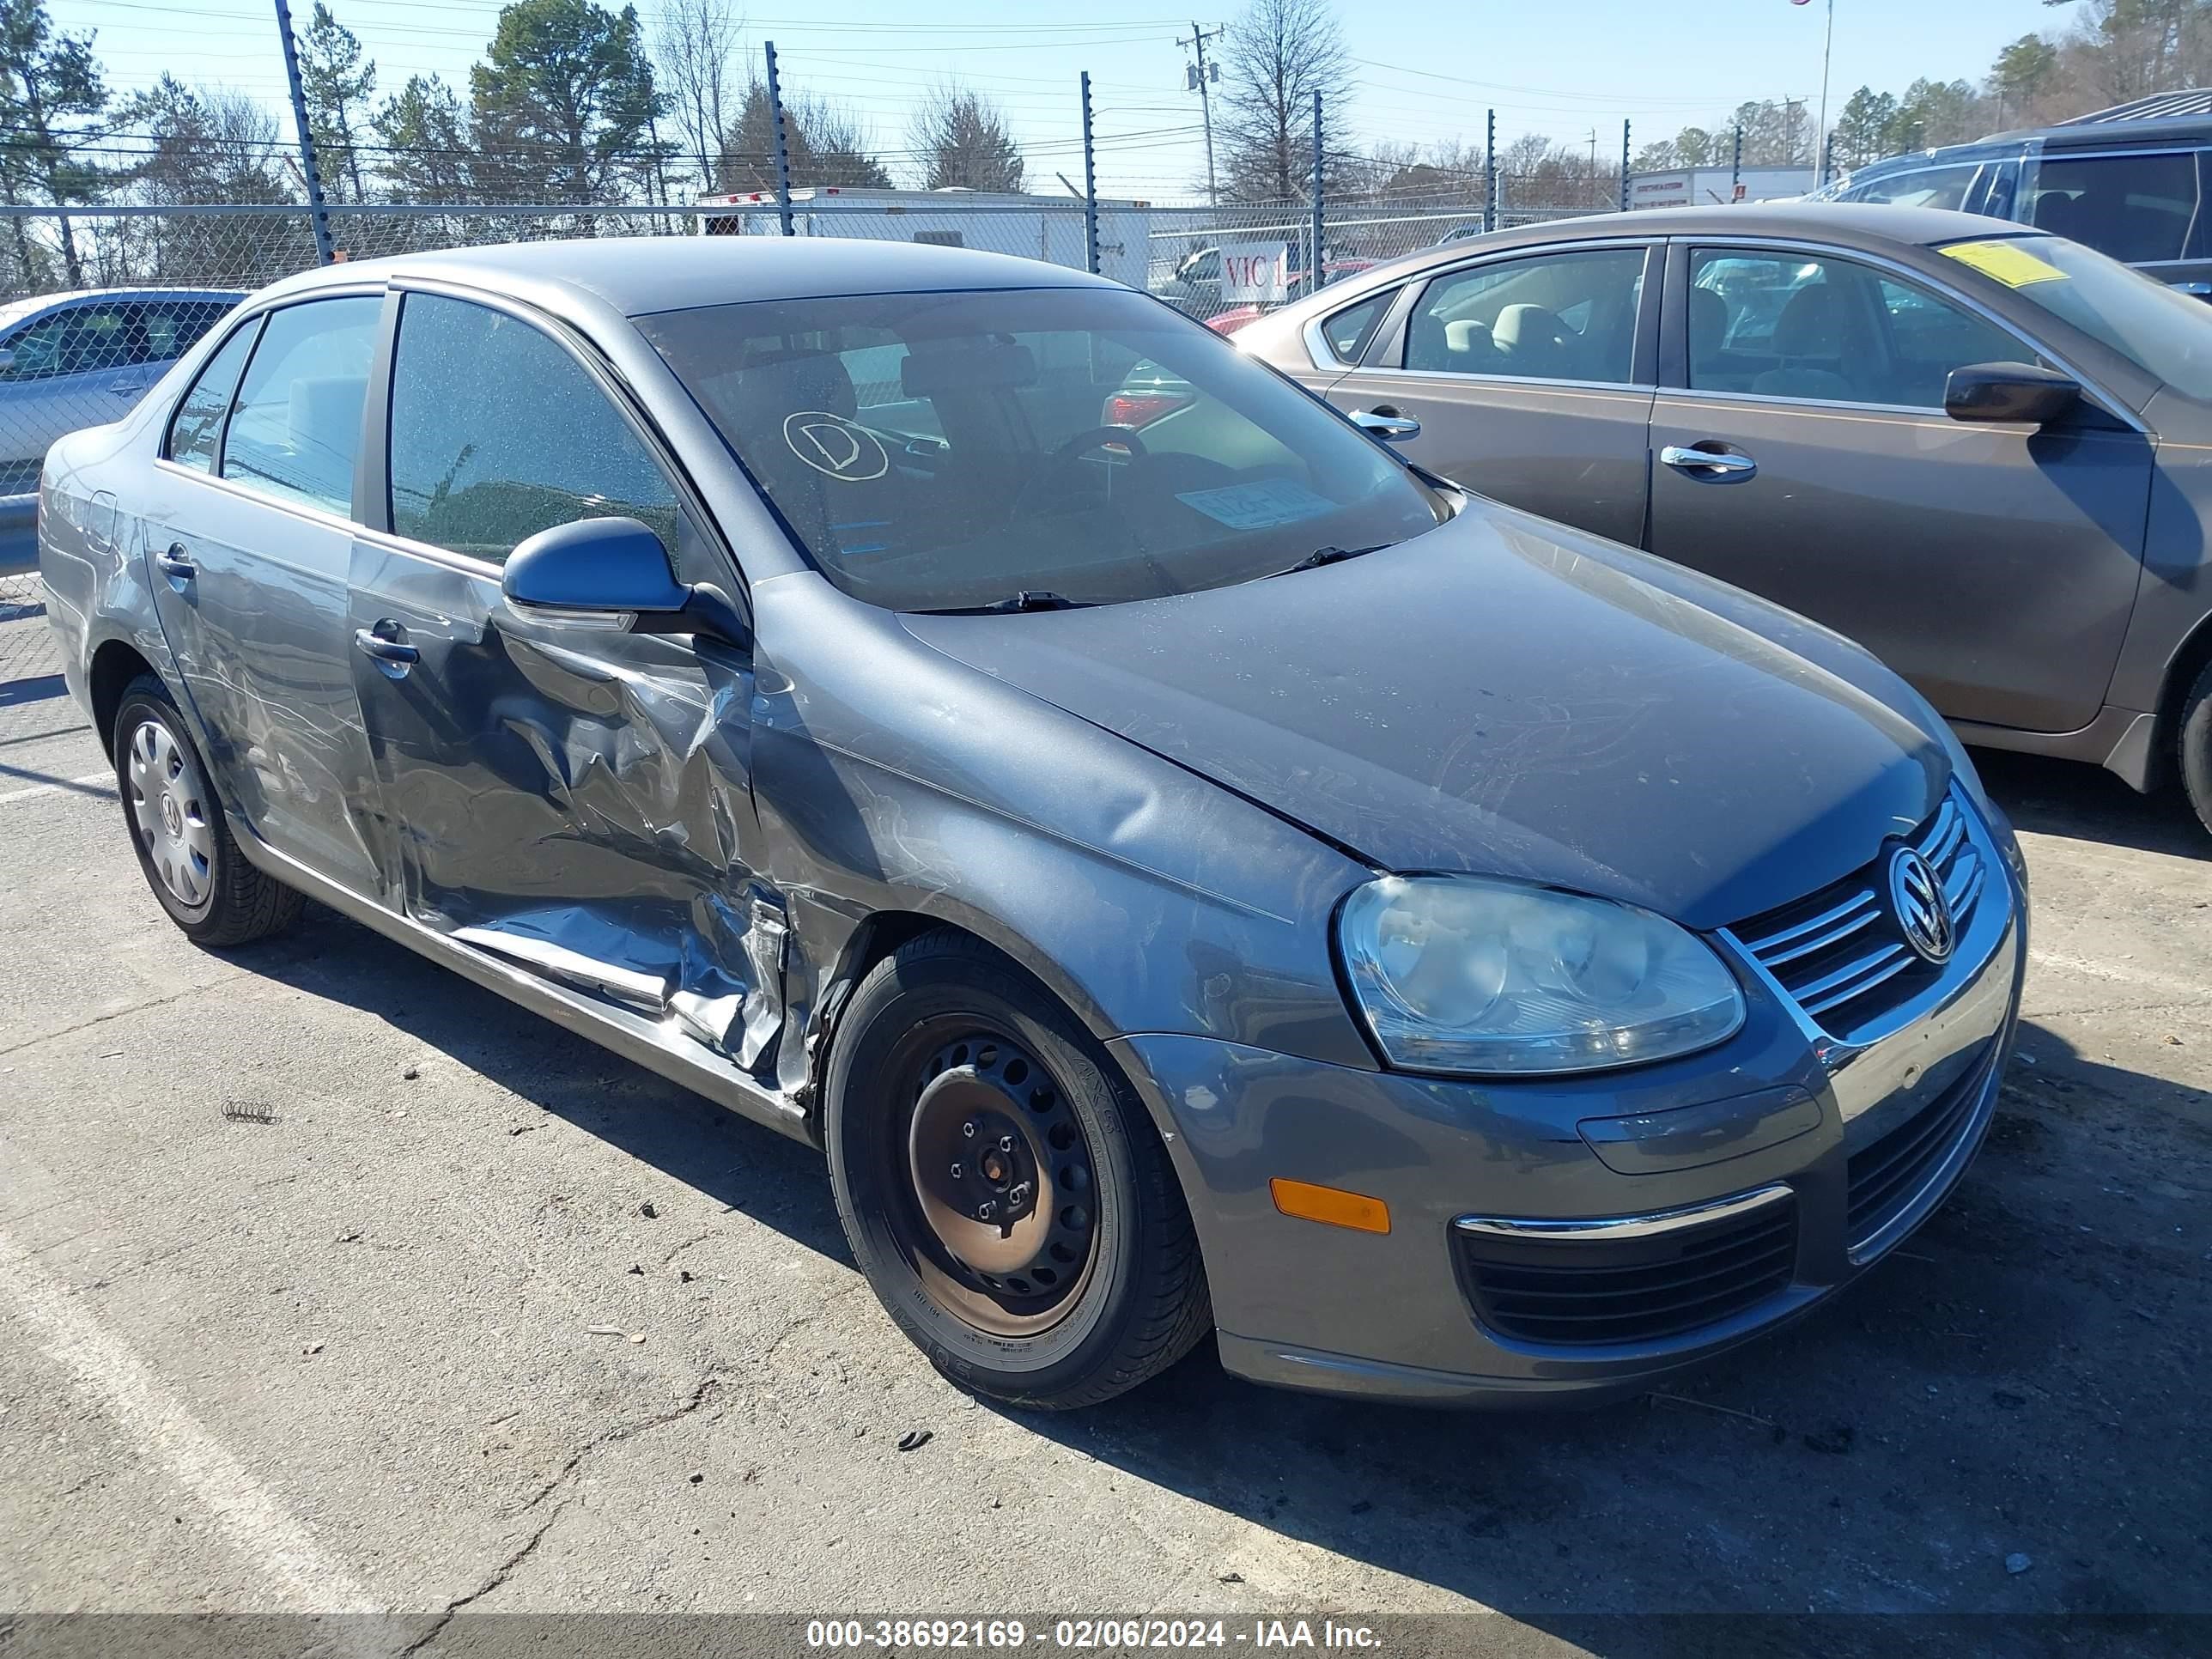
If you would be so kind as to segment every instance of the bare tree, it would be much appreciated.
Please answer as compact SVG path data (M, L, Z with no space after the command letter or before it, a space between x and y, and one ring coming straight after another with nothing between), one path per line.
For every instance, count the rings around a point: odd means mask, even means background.
M149 203L198 205L285 202L298 199L292 187L291 157L272 112L248 94L223 86L189 88L166 73L141 102L150 149L136 172L140 198Z
M734 64L743 20L725 0L667 0L652 46L662 86L678 119L683 145L696 164L702 190L714 189L723 166L721 145L738 110L732 104L742 94Z
M1024 185L1025 164L1003 113L981 94L948 82L925 94L911 120L909 147L917 159L923 189L963 188L980 191L1020 191Z
M1247 201L1285 201L1301 198L1310 191L1313 165L1313 98L1322 96L1323 175L1326 183L1336 175L1340 128L1351 94L1350 58L1328 0L1255 0L1230 28L1222 56L1226 91L1221 98L1217 128L1231 194Z

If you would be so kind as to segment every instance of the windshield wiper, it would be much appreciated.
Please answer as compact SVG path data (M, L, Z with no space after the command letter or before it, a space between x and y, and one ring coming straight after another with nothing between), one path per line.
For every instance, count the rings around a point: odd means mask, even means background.
M1007 597L983 605L971 606L945 607L933 610L928 614L1001 614L1089 608L1095 602L1073 599L1055 592L1037 590L1021 590Z
M1322 567L1371 553L1394 544L1386 543L1352 549L1331 545L1317 549L1293 564L1267 574L1273 576L1280 576Z

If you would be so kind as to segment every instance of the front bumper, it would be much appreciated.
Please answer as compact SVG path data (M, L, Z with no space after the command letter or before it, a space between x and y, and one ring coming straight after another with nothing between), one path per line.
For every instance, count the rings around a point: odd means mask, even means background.
M1224 1366L1250 1379L1288 1387L1439 1404L1543 1405L1632 1393L1800 1315L1896 1247L1954 1188L1984 1137L2010 1052L2027 948L2023 896L2008 879L2002 926L1974 968L1962 968L1913 1022L1863 1048L1820 1041L1772 987L1750 985L1746 1030L1720 1051L1599 1079L1501 1085L1334 1067L1196 1036L1129 1036L1112 1044L1164 1129L1200 1234ZM1632 1319L1561 1341L1562 1326L1485 1290L1483 1261L1514 1262L1515 1240L1618 1249L1626 1227L1646 1240L1674 1232L1699 1249L1767 1250L1786 1236L1780 1271L1706 1320ZM1389 1233L1355 1232L1279 1214L1268 1186L1275 1176L1352 1190L1389 1206ZM1611 1310L1698 1302L1634 1253L1601 1257L1595 1305ZM1756 1226L1760 1237L1731 1244L1722 1225Z

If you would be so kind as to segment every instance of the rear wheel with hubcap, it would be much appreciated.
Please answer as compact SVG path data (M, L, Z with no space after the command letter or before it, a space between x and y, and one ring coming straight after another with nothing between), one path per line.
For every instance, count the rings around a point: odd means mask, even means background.
M165 685L153 675L141 675L127 687L118 709L112 740L118 784L134 850L153 893L180 929L198 944L218 947L240 944L283 931L297 921L302 897L246 861L231 835L220 797Z
M1157 1133L1109 1058L1054 999L1000 955L965 935L942 933L912 941L866 976L842 1018L830 1073L828 1134L834 1188L848 1238L885 1310L942 1370L966 1387L1018 1404L1058 1408L1093 1404L1146 1380L1187 1352L1212 1322L1189 1214Z
M2190 803L2208 830L2212 830L2212 665L2208 665L2191 687L2182 702L2178 734L2179 759L2183 781Z

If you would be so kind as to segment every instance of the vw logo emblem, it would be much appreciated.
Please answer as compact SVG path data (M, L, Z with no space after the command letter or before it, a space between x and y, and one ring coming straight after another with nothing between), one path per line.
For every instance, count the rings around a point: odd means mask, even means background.
M1907 945L1926 962L1940 964L1950 958L1955 945L1954 919L1940 877L1929 860L1912 847L1899 847L1891 860L1889 869L1890 902Z

